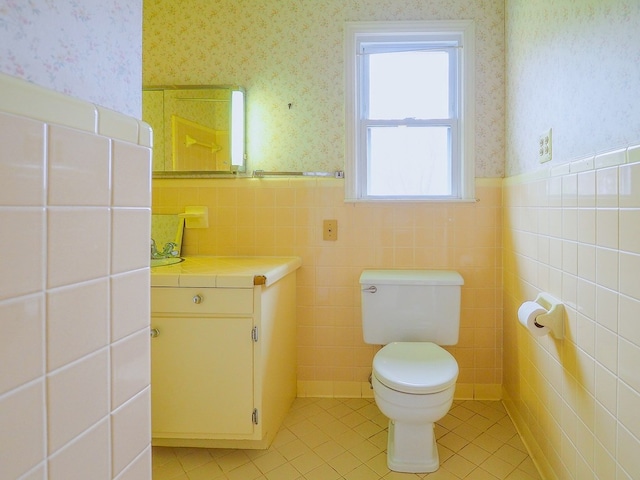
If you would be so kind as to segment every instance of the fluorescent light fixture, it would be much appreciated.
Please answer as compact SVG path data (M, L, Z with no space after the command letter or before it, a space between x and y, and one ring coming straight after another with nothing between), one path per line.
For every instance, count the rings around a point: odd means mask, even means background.
M244 140L245 136L245 94L243 90L239 89L233 89L231 96L231 163L233 167L241 167L244 165L245 151L245 144Z

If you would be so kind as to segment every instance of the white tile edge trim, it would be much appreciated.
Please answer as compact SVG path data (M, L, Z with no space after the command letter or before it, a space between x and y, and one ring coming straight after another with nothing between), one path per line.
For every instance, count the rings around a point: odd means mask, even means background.
M633 145L626 148L607 151L591 157L583 158L562 164L543 168L529 172L503 178L503 185L510 185L526 183L551 177L561 176L570 174L635 163L640 163L640 145Z
M15 77L0 73L0 111L11 114L24 116L45 122L73 128L148 147L152 147L152 134L150 126L137 119L52 90Z

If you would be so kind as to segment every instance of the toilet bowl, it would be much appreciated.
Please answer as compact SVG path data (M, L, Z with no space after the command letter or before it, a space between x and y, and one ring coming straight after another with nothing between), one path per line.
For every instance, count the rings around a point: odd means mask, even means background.
M389 418L389 426L387 448L387 462L389 469L399 472L415 473L436 471L440 465L433 424L445 416L452 404L458 370L457 361L445 350L432 342L394 342L383 347L376 355L373 362L372 384L376 403L381 412Z

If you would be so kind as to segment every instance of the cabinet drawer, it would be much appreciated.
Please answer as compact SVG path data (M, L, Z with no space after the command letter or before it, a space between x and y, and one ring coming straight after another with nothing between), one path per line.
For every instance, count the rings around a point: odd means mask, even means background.
M198 288L151 287L151 311L155 313L178 313L201 314L253 314L253 289Z

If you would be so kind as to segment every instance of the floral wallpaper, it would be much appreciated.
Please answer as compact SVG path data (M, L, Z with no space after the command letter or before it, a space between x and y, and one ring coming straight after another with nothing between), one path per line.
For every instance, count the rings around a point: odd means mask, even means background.
M141 40L142 0L0 0L0 72L23 79L54 90L137 118L141 117Z
M241 0L144 0L143 55L143 83L147 85L170 84L238 84L247 88L249 169L311 171L331 171L344 169L344 103L343 26L345 21L474 19L476 28L476 177L501 177L504 172L504 0L349 0Z
M513 175L539 168L537 153L538 136L548 128L552 128L553 165L597 154L614 148L637 144L640 138L640 1L636 0L506 0L506 56L507 100L508 115L507 122L506 174Z

